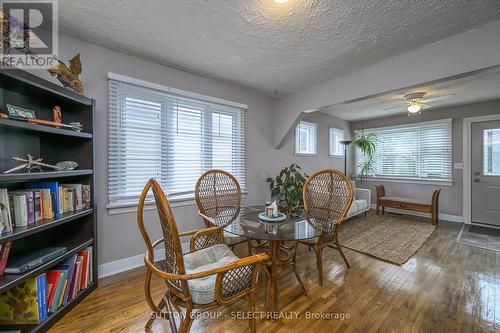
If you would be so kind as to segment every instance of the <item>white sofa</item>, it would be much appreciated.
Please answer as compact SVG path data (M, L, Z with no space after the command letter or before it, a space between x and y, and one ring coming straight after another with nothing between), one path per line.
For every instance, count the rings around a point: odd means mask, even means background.
M360 188L356 188L355 191L355 196L350 209L349 209L347 218L350 218L354 216L358 215L362 213L366 213L370 208L371 200L371 190L367 189Z

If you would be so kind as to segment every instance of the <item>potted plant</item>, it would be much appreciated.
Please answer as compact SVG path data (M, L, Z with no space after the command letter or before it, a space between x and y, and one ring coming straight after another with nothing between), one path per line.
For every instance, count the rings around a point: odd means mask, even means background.
M288 167L286 167L280 171L279 175L274 178L267 178L266 181L270 183L271 196L273 200L275 200L282 211L286 212L292 215L300 215L303 205L303 198L302 194L303 186L308 176L304 173L302 173L301 167L294 163Z
M375 170L373 166L374 162L374 158L376 147L377 138L375 133L367 133L362 130L360 134L355 137L352 143L355 148L359 148L363 155L363 160L358 165L360 171L359 176L361 181L367 176Z

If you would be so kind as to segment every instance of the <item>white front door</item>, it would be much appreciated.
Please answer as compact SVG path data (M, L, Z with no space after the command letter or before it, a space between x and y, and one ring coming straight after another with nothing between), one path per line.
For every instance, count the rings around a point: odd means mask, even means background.
M488 121L484 122L472 123L471 134L471 172L472 195L471 206L471 218L472 222L488 224L500 226L500 121Z

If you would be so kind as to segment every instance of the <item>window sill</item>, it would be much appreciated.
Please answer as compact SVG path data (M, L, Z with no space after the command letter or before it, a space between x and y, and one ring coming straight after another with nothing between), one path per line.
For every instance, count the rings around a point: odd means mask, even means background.
M329 158L344 159L344 155L329 155Z
M108 211L109 215L113 215L131 213L137 212L138 208L138 203L131 203L127 204L107 204L106 207ZM197 205L193 194L188 196L180 196L171 198L167 198L171 208L181 207L186 206L192 206ZM154 200L145 202L144 211L155 210L156 206ZM242 192L242 198L246 197L247 192Z
M299 153L295 152L295 156L306 157L316 157L319 155L316 153Z
M431 185L452 186L454 182L451 180L434 180L430 179L426 180L414 179L394 178L376 177L363 178L362 181L360 177L356 177L356 181L359 181L360 183L365 181L370 182L390 182L410 184L429 185Z

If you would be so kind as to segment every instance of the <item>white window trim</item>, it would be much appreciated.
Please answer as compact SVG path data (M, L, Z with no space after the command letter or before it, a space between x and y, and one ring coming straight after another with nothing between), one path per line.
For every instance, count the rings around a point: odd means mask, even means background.
M453 149L450 154L451 162L451 179L433 179L411 178L383 176L370 177L364 177L362 181L370 181L374 182L378 181L383 182L391 182L413 184L432 185L453 186L454 182L453 175L454 168L453 167ZM381 130L403 128L409 128L442 123L447 122L451 123L452 129L451 137L453 142L453 118L446 118L431 121L427 121L414 123L372 128L364 129L365 132L376 131ZM364 130L358 129L360 130L354 130L355 135ZM357 174L355 179L361 181L361 178Z
M128 204L106 205L109 215L115 215L120 214L133 213L138 211L138 203L132 203ZM196 203L194 195L179 197L169 197L168 199L170 207L172 208L188 206L196 206ZM144 207L144 211L148 211L157 209L154 200L150 200L145 202ZM248 192L242 192L241 195L243 201L247 196Z
M305 121L299 121L296 125L294 129L294 145L293 149L296 156L309 157L313 157L318 156L318 126L316 123ZM313 126L314 127L315 141L314 139L315 152L313 153L301 153L297 152L297 129L300 124L301 123L302 123Z
M344 132L344 140L348 140L346 138L346 132L348 132L344 129L336 127L329 127L328 134L328 153L330 158L343 159L344 159L345 155L331 154L330 147L331 149L331 138L330 133L332 129Z
M248 105L235 102L219 98L209 96L188 91L170 87L164 85L143 80L132 77L111 72L108 72L107 78L110 79L139 86L144 88L148 88L165 92L172 94L181 95L185 97L202 100L206 102L210 102L243 109L246 111L248 110Z

